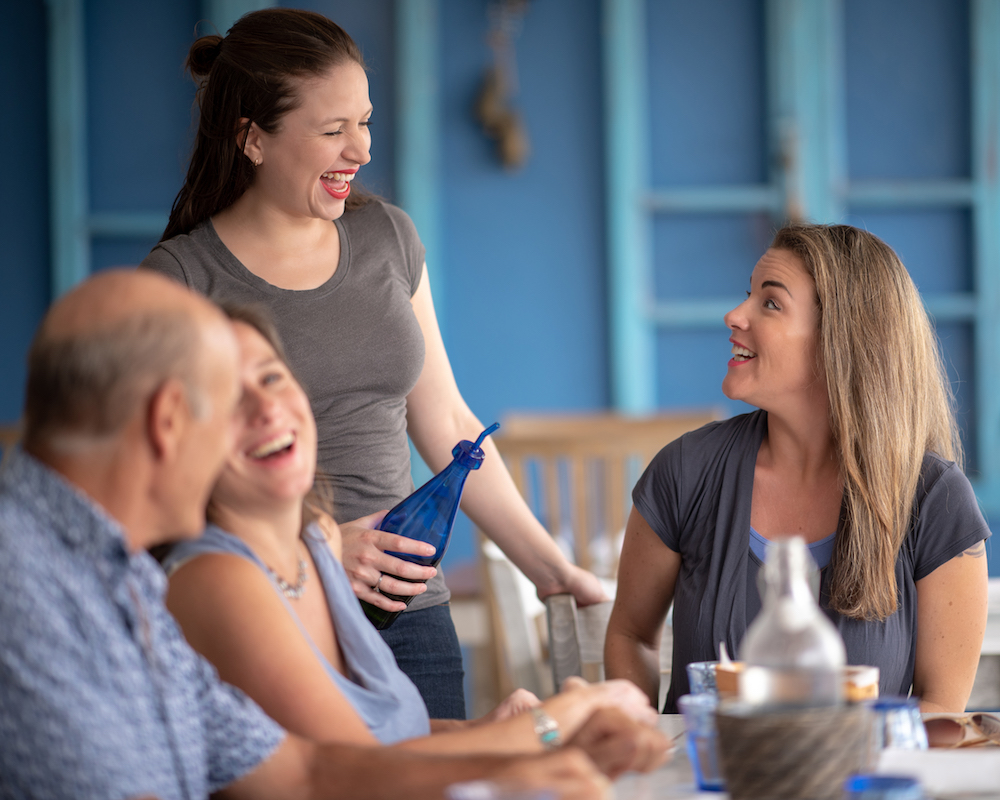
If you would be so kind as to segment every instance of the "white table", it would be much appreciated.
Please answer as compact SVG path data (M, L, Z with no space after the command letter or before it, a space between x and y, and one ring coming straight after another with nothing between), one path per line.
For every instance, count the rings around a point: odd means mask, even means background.
M885 755L878 771L896 774L911 774L922 779L928 797L974 800L1000 800L1000 748L985 747L962 750L935 750L920 752L902 751ZM729 794L720 792L699 792L694 783L693 774L685 746L683 718L679 715L662 715L658 723L659 729L672 738L677 737L672 761L646 776L628 772L614 783L615 800L728 800Z
M670 738L678 737L671 761L653 773L641 775L634 773L627 773L616 781L614 787L616 800L659 800L663 799L688 800L695 798L702 800L726 800L729 794L718 792L700 792L695 785L692 768L688 757L683 733L684 728L682 715L661 715L657 726Z

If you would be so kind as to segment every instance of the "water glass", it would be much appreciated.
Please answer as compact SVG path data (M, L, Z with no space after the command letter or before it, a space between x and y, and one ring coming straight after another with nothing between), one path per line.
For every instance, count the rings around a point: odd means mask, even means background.
M921 716L918 699L914 698L886 696L872 702L873 722L871 753L876 762L881 751L887 748L921 750L928 748L928 740Z
M689 682L690 694L696 695L701 694L708 694L717 695L716 671L719 661L703 661L687 663L686 670Z
M686 694L678 699L678 705L684 718L686 733L687 750L693 769L698 789L705 791L723 791L725 787L720 764L715 716L718 700L716 694Z
M846 780L844 786L844 800L923 800L924 796L920 783L917 779L905 776L879 775L855 775Z

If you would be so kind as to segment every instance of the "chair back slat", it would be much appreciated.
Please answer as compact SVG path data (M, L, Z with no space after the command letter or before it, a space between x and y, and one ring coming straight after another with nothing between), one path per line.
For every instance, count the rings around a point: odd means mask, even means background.
M573 534L573 548L577 565L589 571L593 569L593 561L590 540L591 530L587 488L587 463L582 455L574 455L567 459L568 473L567 484L570 488L570 506L572 512L567 522Z

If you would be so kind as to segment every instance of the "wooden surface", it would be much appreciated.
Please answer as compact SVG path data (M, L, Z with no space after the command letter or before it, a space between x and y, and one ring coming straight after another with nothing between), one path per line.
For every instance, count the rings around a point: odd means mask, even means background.
M604 680L603 658L605 637L613 603L609 601L578 609L574 597L570 594L557 594L546 598L545 603L549 637L549 654L554 686L559 687L568 676L580 676L592 682Z

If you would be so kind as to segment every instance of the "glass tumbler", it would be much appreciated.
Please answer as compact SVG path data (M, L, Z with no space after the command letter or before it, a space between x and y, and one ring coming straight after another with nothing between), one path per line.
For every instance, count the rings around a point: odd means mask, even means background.
M689 682L690 694L696 695L701 694L708 694L717 695L716 671L719 661L703 661L687 663L686 670Z
M679 697L677 701L685 723L687 751L694 773L698 788L704 791L721 791L725 789L719 756L717 731L715 717L718 700L715 694L690 694Z
M873 718L869 753L871 767L876 766L882 751L891 748L897 749L924 750L928 748L928 739L922 720L918 700L914 698L887 696L870 702Z

